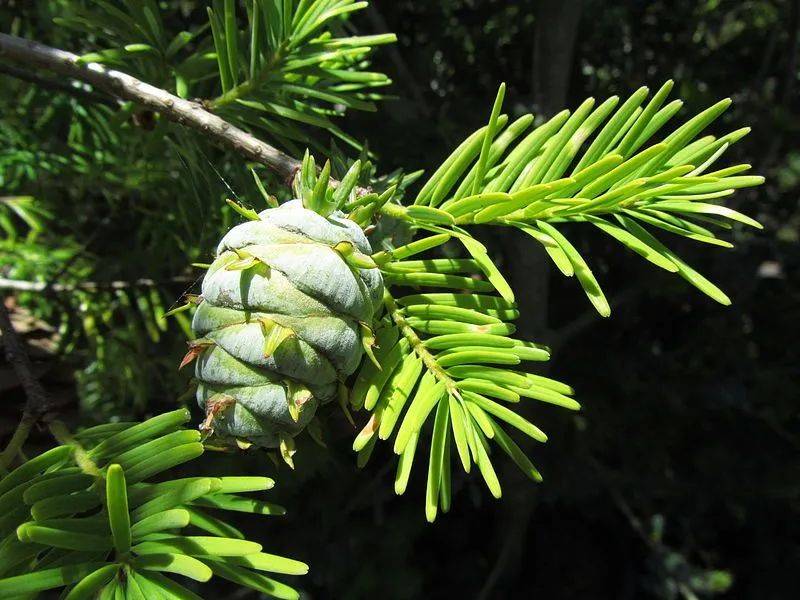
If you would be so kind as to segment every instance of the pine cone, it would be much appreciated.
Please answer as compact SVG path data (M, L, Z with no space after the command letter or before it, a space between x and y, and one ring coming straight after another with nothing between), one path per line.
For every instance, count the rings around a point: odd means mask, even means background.
M373 252L361 228L338 212L326 217L304 208L300 200L294 200L276 208L263 211L256 220L240 224L227 233L218 246L217 256L202 282L202 300L194 316L195 347L200 349L195 372L200 383L196 399L207 414L207 424L219 438L276 448L284 437L297 435L312 419L318 406L336 397L337 383L355 371L363 354L361 323L369 327L382 300L383 284L379 269L351 267L340 250L345 247L367 255Z

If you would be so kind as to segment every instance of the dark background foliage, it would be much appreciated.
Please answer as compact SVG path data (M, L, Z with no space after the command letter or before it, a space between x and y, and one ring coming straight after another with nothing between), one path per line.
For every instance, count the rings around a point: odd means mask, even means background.
M504 499L493 502L478 479L454 474L454 509L431 526L425 522L422 507L424 475L415 472L406 497L393 496L389 449L380 447L366 468L357 472L349 446L352 433L343 418L332 413L327 452L301 442L294 472L279 468L276 496L291 510L286 518L244 524L262 531L272 550L304 559L313 569L299 584L316 598L690 598L715 593L731 598L794 598L800 588L800 423L797 408L799 391L800 255L798 58L800 11L795 0L750 1L444 0L436 2L379 1L354 23L361 32L394 31L400 43L377 53L377 67L393 76L395 100L382 103L377 114L348 114L343 128L369 143L383 171L435 167L463 137L485 122L498 82L508 82L507 108L514 113L550 114L590 96L626 95L641 85L656 87L671 77L689 115L728 95L735 101L717 128L753 127L751 134L732 148L730 161L750 162L768 183L736 194L729 204L761 220L766 230L753 234L734 229L735 250L701 248L686 239L675 243L678 252L729 293L735 304L726 309L597 235L577 227L567 233L590 262L613 304L609 321L597 316L574 284L549 270L537 247L510 232L481 231L518 294L524 332L555 349L548 373L574 385L584 409L574 416L538 408L531 414L551 437L547 445L530 450L546 481L536 487L509 466L500 470ZM249 182L227 174L236 159L187 139L198 150L181 154L148 137L147 129L132 128L125 161L76 163L68 178L55 179L38 160L39 175L16 184L19 191L74 204L56 225L64 241L81 249L68 272L73 279L167 278L183 272L178 265L206 258L214 236L232 218L218 210L228 185L245 196ZM67 355L40 361L50 388L83 421L145 415L172 406L182 388L174 373L183 334L174 325L148 343L114 336L115 316L107 327L119 369L146 369L147 389L110 380L91 344L79 343ZM63 155L66 132L37 133L30 123L49 106L73 100L42 90L25 112L4 114L3 132L20 122L18 146L42 155ZM47 25L59 2L0 7L4 23L15 19L22 32L77 52L80 41ZM209 471L277 471L263 455L209 458ZM21 103L30 87L2 76L4 107ZM4 432L12 428L20 397L12 391L2 409ZM63 256L33 258L37 268L63 276ZM50 313L35 298L21 294L18 301L46 323ZM170 281L158 288L165 301L176 299L186 284ZM188 1L182 19L204 19ZM148 168L160 152L164 174ZM20 260L11 274L22 279L26 267ZM28 337L48 338L47 330L33 328ZM228 184L202 165L214 164ZM4 161L11 161L6 132Z

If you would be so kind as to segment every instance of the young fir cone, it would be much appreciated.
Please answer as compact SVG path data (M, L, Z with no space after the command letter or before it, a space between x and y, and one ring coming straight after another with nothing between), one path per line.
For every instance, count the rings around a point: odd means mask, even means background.
M198 339L192 343L197 353L195 374L199 382L197 400L208 416L204 425L224 440L272 448L301 431L313 417L318 406L336 397L337 385L357 368L363 353L362 331L368 331L383 296L383 283L379 269L354 266L353 256L370 255L372 250L361 228L339 212L325 217L303 207L299 199L259 213L259 219L237 225L224 236L217 249L217 256L203 279L201 300L191 324Z

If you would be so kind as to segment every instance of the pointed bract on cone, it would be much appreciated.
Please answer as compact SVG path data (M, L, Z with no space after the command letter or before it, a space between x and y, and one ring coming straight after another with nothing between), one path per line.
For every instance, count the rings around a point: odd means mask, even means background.
M202 299L191 323L195 334L210 343L197 356L195 374L199 382L197 400L203 410L214 410L204 424L216 436L232 443L245 442L268 448L279 448L282 442L303 430L313 417L319 405L336 398L338 382L355 372L364 351L361 323L371 323L382 301L383 283L379 269L354 266L335 247L345 242L365 256L373 252L361 228L338 212L325 217L303 207L301 200L293 200L279 207L260 212L259 219L237 225L224 236L217 249L217 255L202 283ZM212 409L213 399L221 394L234 400L222 410Z

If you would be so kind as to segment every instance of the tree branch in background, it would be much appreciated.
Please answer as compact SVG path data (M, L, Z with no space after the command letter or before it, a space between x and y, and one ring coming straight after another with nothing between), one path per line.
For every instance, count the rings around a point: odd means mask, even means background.
M0 54L27 66L45 69L89 83L97 89L121 99L135 102L158 112L173 121L199 131L209 138L235 151L248 159L265 165L284 179L289 180L300 167L300 162L206 110L200 103L180 98L126 74L95 63L82 64L77 55L32 41L0 33Z
M26 403L21 420L6 448L0 455L0 470L5 470L12 462L27 438L32 427L37 420L48 411L50 404L48 396L42 385L32 374L32 367L28 356L12 324L9 312L3 295L0 299L0 330L7 360L12 366L21 384L26 395Z
M777 103L771 109L776 123L790 114L790 104L794 97L793 93L796 78L798 59L800 55L800 8L797 1L789 3L789 13L786 28L788 36L788 51L785 55L785 65L783 71L783 77L779 84L776 96ZM760 171L766 172L777 163L784 140L784 127L774 127L776 134L771 137L771 142L762 156L760 163Z
M554 115L565 105L572 69L574 52L582 6L582 0L543 0L538 3L536 14L533 50L532 86L534 90L534 105L547 117Z
M37 417L46 412L49 407L49 401L46 393L42 385L32 374L32 367L28 356L11 322L9 311L5 303L5 296L0 304L0 327L6 358L12 366L25 392L27 399L25 411L30 414Z
M63 292L68 293L81 290L86 291L115 290L134 288L149 288L163 285L180 284L192 284L196 279L187 277L177 277L161 281L146 278L129 281L122 280L102 282L92 281L86 281L76 284L63 284L11 279L0 277L0 290L5 289L27 292L38 292L51 291L59 293Z
M582 0L540 0L537 4L532 50L531 87L533 91L533 102L538 112L549 118L558 112L565 105L573 66L574 48L579 28ZM530 241L519 235L505 236L501 238L505 255L514 258L509 260L507 269L512 281L519 282L515 287L517 297L526 299L521 305L523 317L517 322L521 336L531 339L547 339L549 330L550 278L550 262L544 251L530 252L527 248ZM525 539L537 505L534 490L525 490L513 497L497 526L492 544L492 551L497 558L479 596L480 600L509 594L511 583L524 569ZM513 469L510 465L504 465L504 477L510 477ZM545 376L549 367L546 362L538 373ZM586 320L593 322L597 318L593 315Z

